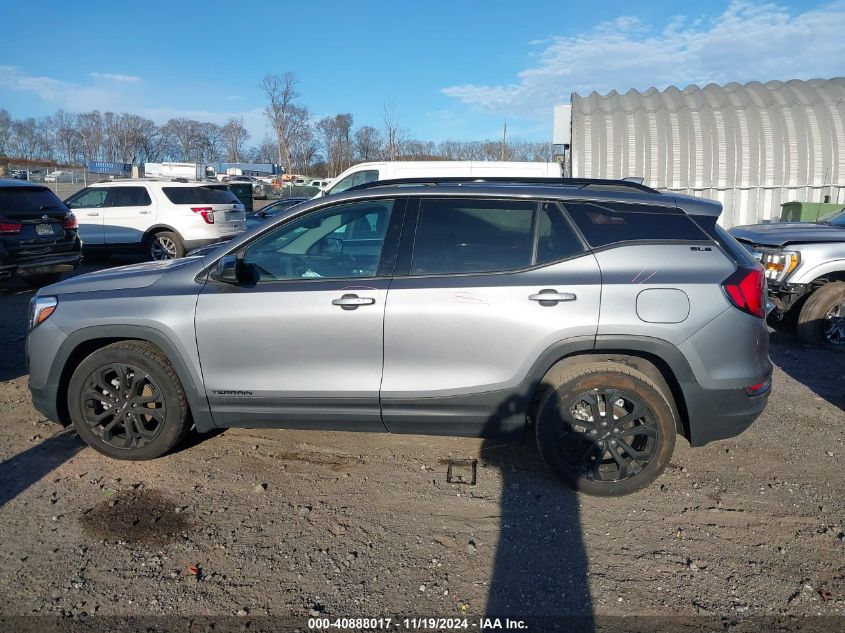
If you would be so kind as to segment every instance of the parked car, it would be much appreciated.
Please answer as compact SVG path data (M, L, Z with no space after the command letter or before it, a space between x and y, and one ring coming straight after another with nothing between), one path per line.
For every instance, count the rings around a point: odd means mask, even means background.
M282 199L272 203L246 216L246 224L247 230L257 227L276 215L308 200L310 198L298 197Z
M330 182L328 186L316 196L337 194L355 186L379 180L455 177L499 177L512 178L521 177L542 178L560 178L562 174L560 163L524 162L465 161L386 161L359 163L344 171Z
M737 242L715 224L722 205L712 201L659 192L629 181L559 180L554 184L515 179L509 183L478 183L466 179L437 186L375 183L303 204L199 258L89 273L41 291L32 300L28 348L33 403L48 419L71 425L96 450L119 459L149 459L163 454L183 440L193 425L201 432L223 427L282 427L521 438L529 422L550 471L580 491L607 496L628 493L648 485L667 467L679 432L695 447L740 433L764 410L771 386L763 270Z
M329 179L316 179L309 181L308 186L320 187L320 189L324 189L333 181Z
M71 271L79 266L82 260L81 246L75 216L49 188L18 180L0 180L0 280L5 281L17 276L28 285L37 287L54 283L60 279L62 273Z
M204 182L190 182L182 179L170 180L127 179L101 182L89 186L67 199L66 203L77 215L80 233L86 249L96 253L108 253L118 251L143 251L151 260L163 260L183 257L188 250L236 236L245 230L244 205L223 185Z
M71 183L78 182L79 179L73 172L69 171L56 170L45 174L44 179L45 182L62 183Z
M765 267L771 308L770 320L778 321L789 315L797 320L797 336L804 342L840 346L845 345L845 208L821 218L816 223L773 223L734 227L729 231Z
M11 170L11 178L18 180L29 180L29 174L28 170Z
M253 197L257 199L266 199L270 188L267 184L255 177L240 175L227 175L222 177L222 182L230 183L237 182L247 182L252 185Z

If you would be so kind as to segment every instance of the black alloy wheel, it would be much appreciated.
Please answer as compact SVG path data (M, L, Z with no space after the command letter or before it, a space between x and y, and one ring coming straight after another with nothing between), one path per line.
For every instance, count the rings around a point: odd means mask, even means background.
M133 365L114 363L99 367L87 377L82 395L83 412L85 421L94 433L106 444L117 449L143 448L151 443L163 429L167 413L166 404L161 390L148 373Z

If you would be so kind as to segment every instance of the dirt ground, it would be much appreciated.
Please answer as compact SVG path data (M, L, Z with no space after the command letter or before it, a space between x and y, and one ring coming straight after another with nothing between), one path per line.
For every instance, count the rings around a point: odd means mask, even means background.
M0 297L0 616L49 616L83 624L104 616L215 616L247 626L269 615L307 631L309 617L469 617L471 630L478 616L585 616L586 629L611 616L665 616L668 622L712 622L720 631L774 617L821 616L824 630L844 630L845 620L845 353L803 346L784 333L773 334L774 389L767 411L748 431L736 438L692 450L681 440L666 474L644 492L613 500L576 495L554 481L544 469L531 440L511 445L473 439L273 430L233 430L194 438L178 452L155 461L135 463L111 460L85 447L75 434L51 424L31 408L23 352L29 291L14 287ZM478 485L447 484L445 458L479 458Z

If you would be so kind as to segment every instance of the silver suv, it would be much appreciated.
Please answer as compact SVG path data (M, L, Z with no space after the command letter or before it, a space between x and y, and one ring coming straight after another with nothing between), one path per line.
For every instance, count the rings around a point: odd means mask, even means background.
M280 427L519 438L531 424L543 459L553 472L576 489L602 496L637 491L657 478L671 459L677 433L696 446L741 433L764 409L771 386L762 267L716 224L721 205L697 198L666 195L632 182L552 179L470 181L444 178L428 181L379 181L300 205L204 256L89 273L43 289L33 299L27 345L33 403L48 418L74 427L93 448L111 457L137 460L157 457L177 446L194 424L200 432L222 427Z

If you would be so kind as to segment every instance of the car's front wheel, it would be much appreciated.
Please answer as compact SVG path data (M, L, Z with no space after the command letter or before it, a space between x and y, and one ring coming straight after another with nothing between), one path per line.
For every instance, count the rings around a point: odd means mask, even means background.
M797 335L803 341L808 343L839 346L845 345L845 282L830 282L810 294L798 316Z
M576 490L599 496L618 496L634 492L647 486L661 474L669 463L674 448L676 433L672 408L662 390L644 374L626 365L614 363L598 363L576 367L569 371L550 375L545 396L540 402L536 415L536 434L540 455L551 471Z
M181 442L190 430L191 423L183 387L171 364L158 348L144 341L122 341L99 349L83 360L73 373L68 386L68 406L71 419L81 438L94 449L113 458L131 460L147 460L163 455Z

